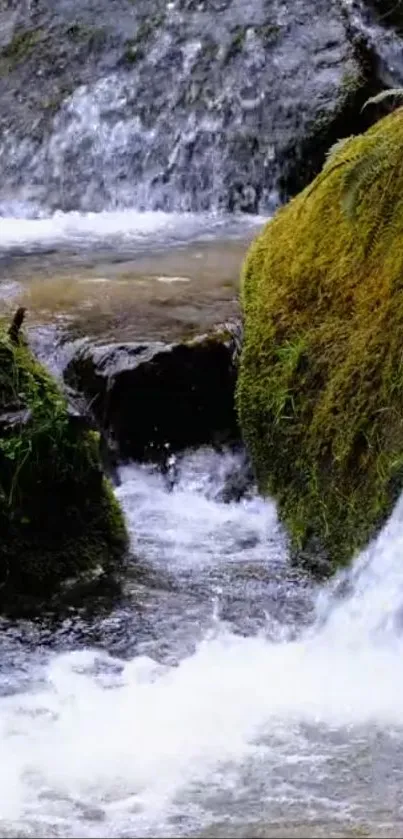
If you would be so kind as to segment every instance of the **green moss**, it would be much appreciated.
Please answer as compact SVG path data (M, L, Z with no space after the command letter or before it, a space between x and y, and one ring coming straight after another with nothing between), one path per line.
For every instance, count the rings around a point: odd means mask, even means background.
M12 66L19 63L32 53L35 47L43 38L43 30L39 29L20 30L16 33L10 43L1 50L1 57L7 60Z
M272 44L277 42L282 32L281 26L277 24L264 24L255 28L256 32L266 45Z
M295 547L302 551L318 543L335 565L344 563L374 535L390 512L403 484L403 251L401 245L403 233L403 109L399 109L363 134L349 140L337 149L313 184L278 212L249 250L243 273L241 291L245 330L236 400L243 433L253 461L261 491L277 497L280 514L288 527Z
M224 64L228 63L243 51L245 43L248 26L236 25L231 32L231 39L226 50L224 58Z
M110 533L111 544L114 548L114 552L118 557L121 553L122 545L127 545L127 533L126 526L122 511L112 487L110 481L104 476L102 485L105 502L105 513L108 529Z
M66 30L66 35L68 39L74 43L81 45L85 45L86 49L95 51L103 48L107 39L107 32L104 28L96 26L92 26L76 23L69 26Z
M4 329L0 326L0 530L2 538L0 544L0 598L14 591L45 594L53 590L64 580L97 567L107 568L121 558L128 542L123 517L112 490L101 469L99 451L99 437L69 416L65 400L53 379L34 358L24 342L19 346L12 345Z
M124 53L122 59L124 63L129 64L135 64L139 61L144 58L145 54L145 46L138 42L137 38L136 38L126 40Z

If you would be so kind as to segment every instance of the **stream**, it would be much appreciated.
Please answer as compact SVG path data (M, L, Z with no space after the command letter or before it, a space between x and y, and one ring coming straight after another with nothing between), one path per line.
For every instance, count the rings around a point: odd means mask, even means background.
M226 487L246 469L244 453L204 449L177 457L171 482L151 466L128 464L121 468L116 491L127 517L134 557L126 573L122 592L105 592L61 613L11 622L2 618L0 640L0 837L50 837L327 837L403 835L403 705L401 699L403 642L402 501L377 540L345 573L321 587L292 566L274 504L259 497L250 485L239 503L227 499ZM158 274L174 286L179 260L189 283L196 282L194 252L200 252L216 269L215 293L227 286L228 265L220 272L226 248L235 247L238 261L258 223L208 218L168 218L163 214L126 217L124 231L109 214L47 220L2 220L1 288L4 307L26 293L34 273L68 272L77 279L102 271L111 284L117 279L112 266L131 264L132 276L151 275L152 261L158 259ZM42 331L35 326L36 342L44 358L56 362ZM144 253L151 228L154 234L153 252Z

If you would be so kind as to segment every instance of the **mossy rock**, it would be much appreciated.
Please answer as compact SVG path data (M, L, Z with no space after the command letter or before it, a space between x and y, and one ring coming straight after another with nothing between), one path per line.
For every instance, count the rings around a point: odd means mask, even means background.
M249 250L244 268L241 293L244 318L244 339L237 390L237 403L243 434L253 461L260 490L277 498L280 515L288 527L294 548L304 557L317 545L334 567L345 563L374 536L390 512L403 484L403 109L399 109L359 136L340 144L314 182L275 215Z
M84 426L69 410L65 399L54 380L35 359L24 342L12 344L4 326L0 326L0 604L14 596L33 595L45 598L52 594L68 579L79 578L95 569L110 570L121 559L127 544L127 535L122 513L100 464L98 435Z
M20 29L15 34L11 41L0 51L1 57L8 60L11 66L16 65L30 55L38 44L44 39L45 35L41 29Z

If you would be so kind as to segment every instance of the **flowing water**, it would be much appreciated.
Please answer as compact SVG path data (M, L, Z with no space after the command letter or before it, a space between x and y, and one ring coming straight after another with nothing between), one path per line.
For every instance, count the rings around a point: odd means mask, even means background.
M319 124L331 124L338 114L340 101L357 75L354 46L347 34L341 0L235 0L114 0L114 15L107 0L4 0L0 5L0 211L4 215L38 214L57 210L101 211L135 207L150 210L271 212L283 187L295 181L299 142ZM304 161L305 178L318 170L309 152ZM328 146L338 138L330 129ZM326 148L316 152L322 159Z
M61 837L221 836L226 837L403 836L403 705L401 699L403 642L402 501L382 534L346 575L321 589L291 566L274 505L258 497L245 478L245 455L204 450L179 457L168 480L150 466L122 466L117 492L126 513L133 544L133 560L125 575L123 592L101 592L80 606L67 606L63 614L0 624L0 836ZM108 264L111 284L117 280L111 265L130 262L144 271L144 259L158 260L158 271L170 289L179 267L192 278L192 247L217 271L233 246L241 250L261 220L244 223L224 219L132 214L124 218L107 215L4 221L1 258L3 306L11 294L14 302L35 267L37 290L41 264L45 283L55 270L97 271ZM43 357L51 359L53 348L39 329L36 340ZM240 482L245 490L240 502L231 501L231 486ZM152 230L154 241L146 257L146 236Z
M205 449L178 457L168 478L149 466L122 466L117 493L127 516L134 556L125 574L123 591L103 591L60 614L0 623L0 837L288 837L403 836L403 500L378 538L347 572L322 588L292 567L274 504L260 498L247 480L244 454ZM9 64L0 78L2 118L15 120L1 136L0 301L4 311L17 302L27 303L35 329L32 337L41 357L61 372L49 320L69 324L81 314L80 330L90 332L90 310L103 336L173 337L230 317L236 305L237 278L245 247L264 219L214 213L166 213L161 210L225 208L268 212L275 202L282 150L323 105L330 109L351 56L339 14L332 3L272 3L268 27L266 2L253 2L250 21L244 3L215 0L213 17L204 2L160 3L164 18L144 33L145 47L133 40L147 5L123 0L115 22L102 0L41 2L26 5L25 13L38 27L30 49L47 37L46 50L35 58L44 85L31 84L30 53L19 72ZM363 14L361 4L345 0L368 37L377 41L386 79L401 79L401 43L391 30L387 35ZM72 40L72 90L52 52L62 23ZM97 16L106 33L102 57L87 26ZM22 13L17 2L0 7L0 23ZM78 39L89 37L94 51L82 62ZM240 501L231 500L231 486L241 482L245 491ZM24 134L39 106L48 114L32 123L32 137ZM27 90L27 97L5 95L14 87ZM62 81L54 90L48 63ZM121 69L121 45L132 51ZM204 72L212 66L210 86L204 89Z
M118 494L124 506L142 573L139 580L132 567L125 594L112 609L67 614L63 619L4 625L1 637L0 741L1 745L0 834L6 836L120 837L149 836L403 836L403 718L401 665L403 650L402 502L376 543L355 564L351 572L319 592L289 566L285 537L277 522L275 507L249 490L241 502L226 502L222 492L233 472L242 469L242 456L206 450L184 456L177 464L174 488L150 467L124 466Z
M265 218L257 216L242 216L207 213L203 214L191 213L142 212L132 210L97 213L59 212L53 215L32 219L21 216L0 216L0 263L17 256L38 253L42 256L52 254L60 260L62 253L71 257L81 255L88 260L88 252L96 253L98 260L103 254L110 255L117 260L136 254L175 247L191 242L214 241L221 238L227 240L244 236L249 227L253 232Z
M57 372L62 367L74 346L72 338L92 337L105 340L161 340L172 341L208 331L239 316L238 289L241 265L248 245L265 221L264 217L217 214L191 214L131 211L57 214L36 219L10 217L0 218L0 306L10 317L17 304L28 309L27 325L38 355ZM67 335L68 346L59 347Z

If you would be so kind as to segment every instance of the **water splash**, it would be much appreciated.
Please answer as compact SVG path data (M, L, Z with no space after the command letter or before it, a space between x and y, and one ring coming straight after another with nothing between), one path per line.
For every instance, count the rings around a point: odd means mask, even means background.
M35 208L92 211L132 208L154 210L203 212L213 210L270 213L278 203L278 181L285 161L291 165L302 138L319 119L334 119L346 76L356 69L339 7L327 0L320 2L271 0L270 4L255 0L246 8L242 0L156 2L153 15L144 0L133 3L120 0L111 19L108 4L98 0L96 13L92 3L75 4L69 0L55 0L49 7L31 51L7 77L7 86L0 91L3 130L0 137L0 213L35 212ZM98 49L84 48L89 31L103 37ZM31 79L38 65L41 76L40 96ZM32 8L32 25L38 27L38 17ZM27 98L19 96L24 86L29 88ZM33 128L27 137L27 123Z
M268 624L249 634L239 634L221 617L221 594L215 582L211 589L212 617L193 649L172 664L141 653L127 662L93 649L50 655L45 662L33 664L32 687L0 699L0 740L3 754L0 799L2 831L20 831L25 835L109 837L194 835L205 830L224 835L287 835L305 824L318 837L332 822L336 836L364 824L372 835L390 835L398 829L402 799L403 690L401 612L403 599L402 532L403 501L399 503L384 531L352 567L319 594L313 623L295 634L274 636ZM190 572L196 577L207 569L252 562L283 570L285 590L287 586L286 544L273 507L248 492L241 503L223 503L221 492L235 459L200 452L181 461L174 489L164 486L164 479L146 467L126 467L119 493L127 511L139 555L157 569L167 566L179 581Z
M203 214L152 212L131 210L98 213L58 212L49 217L26 219L19 217L5 217L0 219L0 254L40 252L64 249L72 251L83 249L105 250L121 257L123 253L149 252L151 238L153 252L160 247L177 246L189 241L195 242L206 241L222 236L226 238L239 237L258 229L265 220L262 216L248 217L233 217L210 213Z

